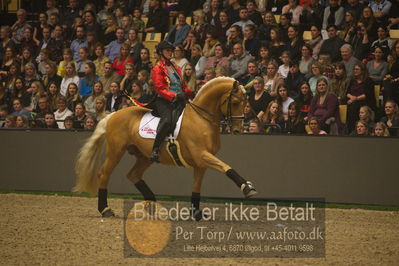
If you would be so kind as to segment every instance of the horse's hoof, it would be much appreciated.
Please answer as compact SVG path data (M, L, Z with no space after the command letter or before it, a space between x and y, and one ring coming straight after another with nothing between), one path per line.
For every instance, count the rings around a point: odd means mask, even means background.
M202 210L197 209L192 211L192 217L196 220L194 221L199 221L203 218L208 218L209 216L203 213L202 214Z
M115 214L111 208L108 207L104 209L101 213L102 217L106 218L109 217L114 217L115 215Z
M247 181L247 182L241 185L241 189L245 197L248 198L255 196L257 193L257 192L253 185L250 181Z

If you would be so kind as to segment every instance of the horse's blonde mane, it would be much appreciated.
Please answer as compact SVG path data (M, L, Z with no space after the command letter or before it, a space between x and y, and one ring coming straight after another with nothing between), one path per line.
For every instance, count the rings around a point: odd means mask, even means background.
M218 77L213 79L208 82L202 87L201 88L198 92L195 98L200 97L200 95L207 91L210 87L213 87L216 83L230 81L234 82L235 80L235 79L230 77L226 77L222 76L224 77Z

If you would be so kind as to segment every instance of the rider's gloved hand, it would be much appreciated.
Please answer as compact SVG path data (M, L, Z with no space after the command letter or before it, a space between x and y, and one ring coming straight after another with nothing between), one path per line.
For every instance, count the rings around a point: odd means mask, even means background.
M184 93L180 93L176 94L176 95L173 101L173 102L177 102L186 100L186 97Z

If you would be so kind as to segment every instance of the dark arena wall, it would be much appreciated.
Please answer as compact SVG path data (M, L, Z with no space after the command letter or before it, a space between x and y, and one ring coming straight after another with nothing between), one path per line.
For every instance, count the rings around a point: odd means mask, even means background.
M300 136L276 136L246 135L236 136L222 135L222 149L217 156L229 164L243 176L254 183L259 193L257 197L269 199L294 198L325 198L326 202L399 206L399 170L397 153L399 149L398 138L360 138L324 136L320 137ZM1 167L0 189L9 190L70 191L74 184L75 179L73 171L75 157L79 149L91 132L30 131L0 130ZM143 176L156 195L191 196L192 170L154 164ZM205 176L202 189L202 197L219 197L242 198L241 191L225 175L209 169ZM126 153L110 179L109 192L139 194L134 185L127 180L126 175L134 163L135 158Z

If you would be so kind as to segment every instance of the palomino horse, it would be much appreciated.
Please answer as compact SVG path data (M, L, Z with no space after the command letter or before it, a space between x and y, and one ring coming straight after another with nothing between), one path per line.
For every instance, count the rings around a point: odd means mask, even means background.
M223 114L226 118L232 131L242 131L242 121L237 120L237 115L242 117L246 96L244 88L231 78L225 77L220 77L212 80L202 87L192 102L186 105L178 140L182 156L189 166L194 169L194 178L192 190L192 205L193 215L200 215L199 206L202 180L207 167L225 173L240 188L246 197L251 197L257 193L251 182L247 181L228 165L215 156L220 147L220 121ZM107 205L107 188L110 175L113 170L127 150L137 158L136 163L127 175L128 179L134 183L136 187L143 195L145 200L155 201L155 197L151 190L142 179L144 171L152 164L149 158L153 144L153 139L145 139L139 136L139 127L141 118L149 109L135 106L127 108L111 114L100 121L95 131L81 149L78 155L75 169L77 177L77 183L73 191L80 192L88 192L92 194L98 193L98 210L104 217L113 216L114 212ZM175 165L165 149L165 144L161 146L160 162L169 165ZM104 142L106 143L106 158L99 172L99 162Z

